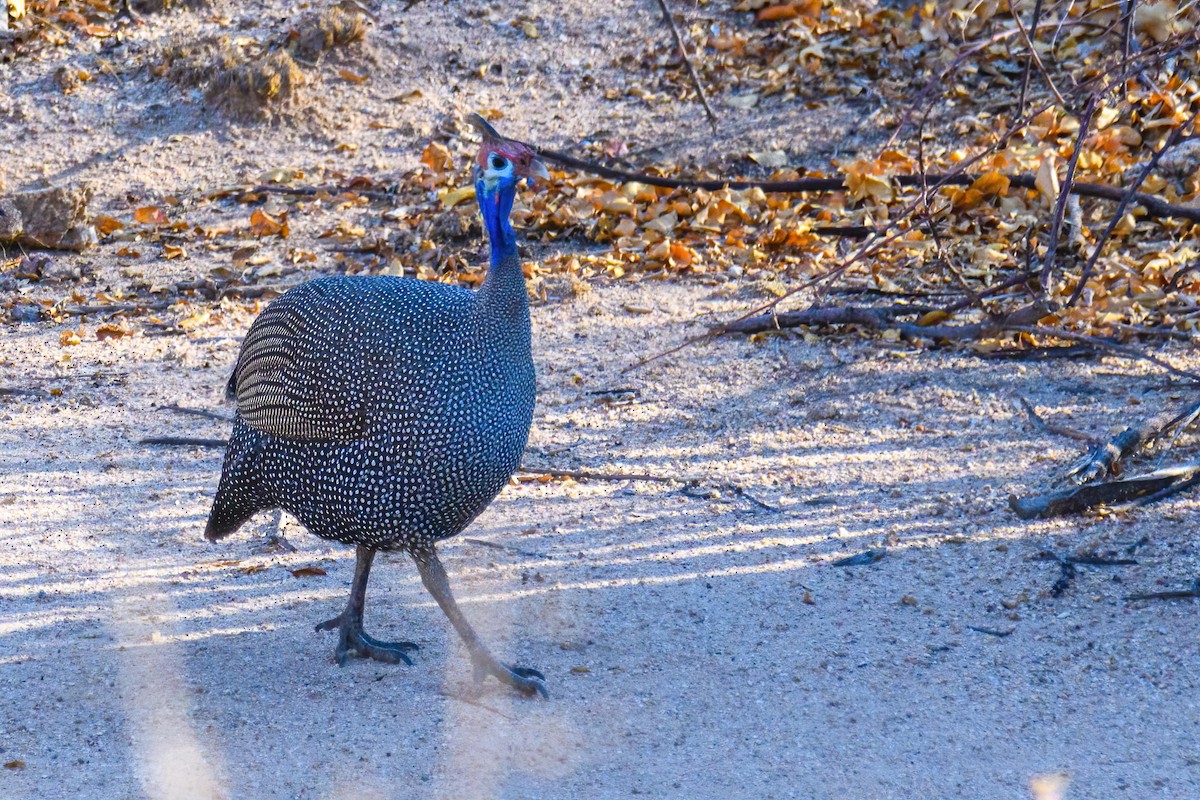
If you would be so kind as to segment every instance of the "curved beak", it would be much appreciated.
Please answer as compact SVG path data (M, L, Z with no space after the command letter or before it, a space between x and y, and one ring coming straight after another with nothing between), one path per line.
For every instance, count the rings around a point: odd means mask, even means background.
M530 160L527 169L523 171L524 177L530 180L536 179L543 181L549 181L551 176L543 161L539 158L535 157Z

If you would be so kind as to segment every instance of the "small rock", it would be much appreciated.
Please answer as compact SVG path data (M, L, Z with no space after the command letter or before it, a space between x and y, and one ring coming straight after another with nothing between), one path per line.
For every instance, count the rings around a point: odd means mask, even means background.
M19 323L32 323L39 322L42 318L42 310L40 306L33 304L19 304L13 306L8 313L8 318L10 322Z

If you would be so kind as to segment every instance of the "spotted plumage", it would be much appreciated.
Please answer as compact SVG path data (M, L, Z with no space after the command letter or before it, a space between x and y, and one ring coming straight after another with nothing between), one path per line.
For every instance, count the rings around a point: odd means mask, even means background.
M230 534L259 510L281 507L296 517L311 533L358 547L358 564L349 604L343 614L317 628L340 630L338 661L352 655L407 662L412 643L380 643L362 632L362 612L371 560L377 550L405 550L413 556L424 582L465 640L478 670L492 674L526 694L545 693L539 672L500 664L486 651L457 608L434 548L437 541L460 533L496 496L519 465L531 425L536 391L526 288L508 215L519 178L546 174L528 149L484 127L484 149L476 175L476 193L491 245L491 266L479 290L396 277L329 277L302 284L275 300L257 319L246 336L228 390L238 409L206 535L212 540Z

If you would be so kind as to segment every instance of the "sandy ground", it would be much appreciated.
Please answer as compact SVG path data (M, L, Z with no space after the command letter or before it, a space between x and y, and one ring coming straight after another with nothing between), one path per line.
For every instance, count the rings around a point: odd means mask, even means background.
M1013 363L858 340L809 341L797 336L718 340L622 375L631 362L744 310L759 294L753 286L722 281L596 284L577 297L559 291L533 310L540 399L527 465L699 478L699 487L641 481L524 481L509 487L462 538L445 543L443 556L464 609L501 657L545 672L551 700L522 702L492 683L474 684L465 653L404 555L380 557L368 592L367 627L377 635L421 644L413 667L332 663L333 638L311 627L341 609L353 569L353 552L312 537L285 517L282 532L296 552L267 549L269 514L217 545L200 535L221 467L219 450L141 446L143 435L225 436L228 425L166 410L172 403L226 412L221 389L251 315L233 306L187 335L130 337L61 347L62 324L6 324L0 342L0 385L29 391L0 397L0 764L0 798L190 798L967 797L983 800L1028 796L1031 779L1066 774L1066 798L1200 797L1200 626L1192 602L1126 602L1127 593L1185 587L1200 571L1193 535L1200 517L1196 496L1102 517L1022 523L1006 509L1007 495L1047 486L1080 445L1034 432L1013 403L1020 394L1053 419L1101 434L1167 406L1179 392L1159 373L1120 361ZM551 60L578 58L603 78L645 48L644 31L657 24L653 4L612 3L608 41L589 3L527 3L543 32L540 45L512 37L511 13L489 5L494 19L458 28L432 3L382 14L373 58L397 78L354 97L319 96L316 109L348 108L346 129L231 126L195 105L156 117L147 110L168 102L167 88L135 76L41 104L54 63L38 63L5 84L0 138L23 132L27 145L4 164L10 188L36 184L40 176L109 178L99 204L219 184L286 163L319 163L334 137L362 139L362 149L335 157L347 172L404 169L445 110L509 103L514 132L563 143L610 123L650 140L678 124L702 131L697 110L606 105ZM454 87L447 52L470 53L476 40L520 66L504 85L466 76ZM1132 554L1137 565L1083 568L1064 595L1049 595L1059 569L1042 552ZM123 274L106 250L80 257L96 285L121 285ZM789 143L805 126L782 126L769 109L749 136ZM408 82L420 82L428 102L402 111L383 100ZM409 133L380 133L362 122L373 113L416 119ZM870 566L836 567L835 559L884 546L888 555ZM201 252L162 268L203 273L218 257ZM146 25L130 46L152 48L162 32ZM1176 365L1200 369L1200 357L1167 350ZM161 25L186 29L188 16L166 16ZM293 577L305 566L328 574Z

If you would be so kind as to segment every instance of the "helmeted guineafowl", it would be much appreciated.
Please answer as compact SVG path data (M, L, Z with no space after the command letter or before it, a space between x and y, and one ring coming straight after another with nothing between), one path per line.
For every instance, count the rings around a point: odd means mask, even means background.
M472 121L485 135L475 171L476 195L490 242L490 268L478 291L415 279L382 276L321 278L298 286L278 298L255 320L246 337L227 391L237 400L237 412L206 534L213 541L234 532L257 511L281 507L295 516L312 534L357 546L356 568L348 604L340 615L316 627L339 631L336 659L343 665L350 655L411 664L412 642L382 643L363 632L365 590L373 558L377 550L406 550L415 561L424 584L464 640L478 675L491 674L525 695L546 694L541 672L502 664L491 655L458 608L434 544L463 530L499 493L519 465L531 425L535 394L528 299L509 215L519 179L549 176L528 145L501 137L481 117Z

